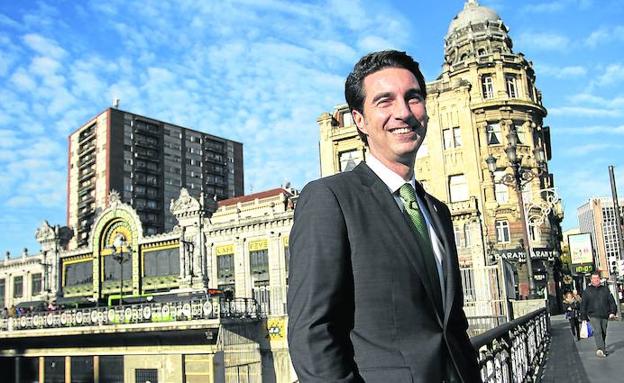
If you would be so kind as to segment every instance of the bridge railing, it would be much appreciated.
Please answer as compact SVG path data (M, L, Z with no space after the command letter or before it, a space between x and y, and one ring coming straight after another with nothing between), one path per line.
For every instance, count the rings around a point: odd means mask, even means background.
M484 333L471 338L472 344L479 353L479 363L481 370L481 375L484 382L511 382L518 383L528 381L536 381L541 371L550 341L550 319L545 307L510 322L501 325Z
M170 302L148 302L136 304L125 304L121 306L111 306L74 309L61 309L52 311L32 312L9 318L0 318L0 331L10 331L66 327L99 326L127 324L173 322L213 319L259 319L263 315L256 300L249 298L236 298L228 300L214 297L210 298L193 299Z

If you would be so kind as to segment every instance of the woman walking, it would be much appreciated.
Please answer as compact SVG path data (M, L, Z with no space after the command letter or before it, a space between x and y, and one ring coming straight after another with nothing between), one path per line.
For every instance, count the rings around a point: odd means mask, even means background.
M577 341L580 340L580 329L579 314L580 304L579 299L573 292L569 291L565 294L564 302L565 318L569 321L572 335L576 338Z

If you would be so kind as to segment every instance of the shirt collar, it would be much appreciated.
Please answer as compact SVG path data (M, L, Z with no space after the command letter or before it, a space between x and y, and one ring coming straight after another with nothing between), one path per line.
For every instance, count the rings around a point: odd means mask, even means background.
M387 167L371 153L369 151L366 159L366 163L369 167L386 185L390 191L393 195L400 187L406 183L410 183L413 188L415 188L415 177L413 173L411 179L407 181Z

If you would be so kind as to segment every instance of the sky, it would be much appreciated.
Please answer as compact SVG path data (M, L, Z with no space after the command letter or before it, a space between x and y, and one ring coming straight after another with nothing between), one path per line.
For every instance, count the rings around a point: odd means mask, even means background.
M405 50L419 61L427 81L440 75L445 37L451 20L463 7L465 0L370 1L338 0L283 1L279 0L158 1L20 1L0 0L0 259L8 249L14 257L26 246L32 254L40 249L33 235L44 220L60 225L66 224L67 136L112 103L113 98L119 98L121 109L243 142L246 194L277 187L288 180L297 189L319 176L317 117L344 102L343 81L359 57L371 51L390 48ZM553 159L548 163L565 208L564 230L577 226L576 209L593 196L610 196L608 165L614 165L619 193L624 198L624 3L620 0L480 0L478 4L494 9L509 28L515 52L522 52L533 64L548 115L543 123L551 127Z

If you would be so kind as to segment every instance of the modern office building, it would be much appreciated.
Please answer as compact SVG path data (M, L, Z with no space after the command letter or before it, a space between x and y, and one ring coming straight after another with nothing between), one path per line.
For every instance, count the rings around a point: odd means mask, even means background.
M192 196L221 200L244 194L243 173L243 151L241 143L114 108L108 108L87 122L69 136L68 182L67 189L67 225L76 232L69 247L85 246L96 212L105 205L111 190L119 191L122 200L134 207L141 218L146 234L154 234L170 230L176 222L168 210L169 202L177 196L181 187L185 187Z
M426 190L449 205L453 217L461 267L481 267L491 263L497 258L506 258L516 266L518 292L523 296L528 296L527 252L531 256L535 283L541 292L548 280L549 294L555 294L552 267L560 251L561 222L563 213L554 188L554 177L548 170L547 161L551 159L550 130L544 123L547 112L542 103L542 97L535 84L536 78L532 63L521 53L514 52L507 27L494 10L478 5L477 1L468 0L463 9L451 22L445 40L445 51L442 73L433 81L427 83L427 108L429 119L427 135L416 160L416 176ZM325 176L351 169L367 156L367 149L359 138L347 105L339 105L330 113L324 113L319 117L321 174ZM521 186L522 194L515 192L515 174Z
M615 213L613 199L609 197L593 197L577 209L577 213L579 225L579 231L582 233L590 233L592 238L592 244L594 248L594 257L595 267L601 271L601 275L606 278L612 273L614 263L618 271L618 276L624 275L623 260L620 247L617 229L618 217ZM624 215L624 199L618 199L620 210L619 218Z

